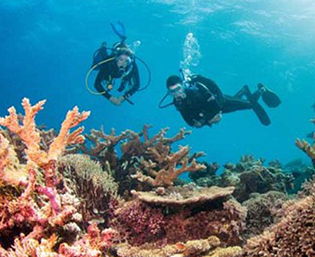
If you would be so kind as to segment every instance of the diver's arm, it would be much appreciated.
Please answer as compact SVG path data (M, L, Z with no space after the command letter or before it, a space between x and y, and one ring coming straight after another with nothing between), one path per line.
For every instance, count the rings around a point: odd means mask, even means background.
M109 94L107 90L105 90L102 84L102 83L104 80L108 81L108 75L106 74L106 70L102 67L99 71L95 80L94 85L95 89L105 97L105 98L110 99L111 95L112 94Z
M137 66L135 62L134 61L133 68L131 74L131 80L132 88L125 92L124 96L128 98L134 94L140 87L140 80L139 71Z

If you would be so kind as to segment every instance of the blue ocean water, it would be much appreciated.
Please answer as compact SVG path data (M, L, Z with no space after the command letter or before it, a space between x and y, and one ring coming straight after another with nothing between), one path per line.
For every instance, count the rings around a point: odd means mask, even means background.
M271 127L262 126L252 111L248 111L226 114L218 125L199 129L191 128L194 132L179 144L189 144L193 151L203 151L207 153L205 161L222 163L237 162L243 154L249 154L264 158L268 161L277 159L284 163L297 158L302 158L307 161L305 156L294 144L296 137L302 138L314 129L309 120L315 115L311 106L314 102L315 92L314 78L315 72L315 19L313 14L315 10L315 3L310 0L272 1L244 0L240 1L222 0L135 0L87 0L22 0L18 1L2 0L0 4L0 84L1 88L0 101L0 116L6 115L9 107L14 105L20 113L22 97L28 97L33 104L42 99L47 99L44 109L37 117L37 124L44 124L49 128L59 129L67 111L76 105L82 110L91 110L91 116L84 123L87 132L93 128L99 129L102 125L108 133L113 126L119 132L129 128L139 132L144 124L152 124L151 134L156 133L161 128L170 127L169 136L175 135L181 127L188 127L173 106L162 110L158 108L159 102L166 92L165 81L168 76L177 73L183 58L183 48L186 36L192 32L200 47L200 57L198 65L191 67L191 71L211 78L218 83L225 94L235 94L243 84L248 84L253 91L260 81L278 93L283 102L277 109L267 109L272 121ZM124 22L127 32L127 42L131 44L139 39L141 43L136 54L148 64L152 73L152 81L147 90L138 93L133 96L134 107L127 103L119 107L113 106L103 97L90 94L87 90L84 83L85 76L91 65L93 53L104 40L110 45L118 41L109 24L118 20ZM147 79L146 69L140 65L143 86ZM90 85L93 90L93 79L94 73L90 80Z

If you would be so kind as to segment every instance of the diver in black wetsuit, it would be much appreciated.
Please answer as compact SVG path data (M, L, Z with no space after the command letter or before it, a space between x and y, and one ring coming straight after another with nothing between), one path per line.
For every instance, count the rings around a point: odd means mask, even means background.
M315 140L315 132L313 131L312 133L311 131L308 135L307 133L307 137L312 139ZM315 101L311 107L314 111L315 114Z
M106 43L103 43L101 47L94 52L92 67L88 73L87 78L92 70L97 70L99 71L95 80L94 85L95 89L106 98L114 105L121 105L126 99L129 103L133 104L129 99L135 92L139 90L140 84L140 78L138 68L135 60L136 58L144 63L148 69L147 65L140 59L134 56L134 54L125 42L127 38L124 25L120 22L111 23L112 28L116 35L120 38L120 42L116 43L112 48L107 48ZM117 91L122 94L117 97L111 95L110 92L115 86L118 86ZM120 79L120 85L115 85L116 79ZM110 55L107 50L112 50ZM94 93L90 90L91 93Z
M252 109L256 114L262 124L268 126L271 122L267 114L263 108L258 102L259 97L262 96L264 102L270 107L277 107L281 102L278 96L261 84L258 84L258 90L252 94L247 86L244 86L235 96L230 96L223 94L215 82L205 77L198 75L191 76L184 82L179 76L173 75L168 78L166 84L167 84L168 94L173 97L173 102L169 104L162 106L161 105L166 97L166 95L160 103L160 109L173 104L181 114L188 125L199 128L205 125L211 126L212 124L217 123L221 120L222 114L242 110ZM243 99L244 95L247 99Z
M140 81L138 68L134 59L132 51L127 47L127 45L122 42L113 48L113 54L109 55L107 54L107 50L105 46L101 46L100 50L103 56L102 58L104 63L100 65L99 71L94 84L96 90L100 93L106 98L113 104L118 106L124 101L129 99L140 87ZM110 94L110 90L113 89L115 79L121 79L120 85L117 90L123 93L120 97L115 97Z

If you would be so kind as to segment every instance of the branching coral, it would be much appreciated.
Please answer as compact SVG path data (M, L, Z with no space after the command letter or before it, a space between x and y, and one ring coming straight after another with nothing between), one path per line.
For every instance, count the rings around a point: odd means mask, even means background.
M1 194L0 201L1 209L0 232L0 237L13 233L26 233L27 235L22 240L23 242L31 238L37 240L44 237L72 220L78 222L81 216L77 214L77 199L68 191L64 188L58 191L57 187L62 187L61 178L57 176L56 163L57 159L64 153L66 147L70 144L82 142L84 138L81 134L83 128L78 129L70 134L70 129L77 125L88 117L89 112L79 113L77 106L68 113L59 134L49 146L48 152L41 149L40 145L41 139L40 134L36 128L35 119L36 114L41 110L45 101L42 101L31 107L29 100L24 98L22 102L26 115L22 117L22 123L16 112L14 107L9 108L9 116L0 119L0 125L7 127L10 131L19 135L26 147L25 151L27 162L26 164L19 163L17 158L7 140L0 134L0 175L1 173L0 181L3 188L17 187L16 193L10 197ZM43 173L45 177L44 182L42 178ZM9 241L6 247L11 246ZM1 190L0 192L6 192L5 190Z
M303 138L302 142L300 139L296 139L295 143L297 147L301 149L304 152L311 158L314 168L315 168L315 143L312 145L311 145L306 141ZM315 118L310 121L315 124ZM313 138L315 142L315 133L313 133Z
M313 190L312 195L299 200L291 201L285 204L281 211L282 215L282 219L276 224L259 236L249 239L244 248L245 250L244 256L249 257L261 257L265 256L284 257L292 257L315 256L315 203L315 188L313 184Z
M131 189L142 190L149 190L154 186L167 186L172 185L175 180L182 172L200 170L204 166L197 163L195 159L203 155L203 153L196 153L189 157L190 147L183 147L177 152L171 153L171 144L179 140L183 139L186 135L192 133L183 128L177 134L170 138L165 136L169 128L162 129L156 134L151 137L149 135L149 125L145 125L141 132L137 133L130 130L126 130L117 135L113 128L109 134L105 134L103 130L99 131L93 130L87 137L92 143L91 147L83 146L77 151L82 151L101 163L104 168L108 167L114 171L115 180L120 183L118 191L120 195L128 196ZM120 145L120 151L116 151L115 146ZM116 153L121 152L120 156Z
M188 146L179 148L181 149L177 152L164 157L164 165L158 170L155 169L159 165L150 160L149 162L144 161L142 162L147 172L150 176L145 175L139 171L134 175L132 175L133 178L137 178L139 181L147 183L154 187L163 186L169 186L173 185L175 179L181 174L189 171L192 172L204 169L207 167L203 164L199 164L193 159L189 165L189 159L188 154L190 150ZM182 166L179 168L175 168L179 165Z

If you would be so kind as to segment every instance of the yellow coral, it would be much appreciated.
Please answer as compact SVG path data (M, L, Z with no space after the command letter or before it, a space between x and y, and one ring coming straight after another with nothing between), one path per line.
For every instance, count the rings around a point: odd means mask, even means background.
M19 161L14 150L13 149L9 144L8 140L1 134L0 135L0 180L8 184L18 186L21 182L25 182L27 179L27 171L24 165L19 164Z
M237 246L233 246L235 247L219 248L217 249L209 255L205 256L208 257L233 257L240 256L242 253L242 248Z
M310 157L313 162L313 163L315 167L315 144L314 144L311 146L308 142L303 139L302 142L300 139L296 139L295 143L297 147L298 147L303 151ZM312 119L311 122L315 124L315 119ZM314 132L313 138L315 141L315 134Z

